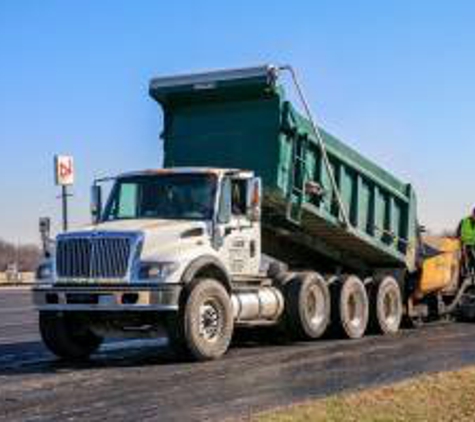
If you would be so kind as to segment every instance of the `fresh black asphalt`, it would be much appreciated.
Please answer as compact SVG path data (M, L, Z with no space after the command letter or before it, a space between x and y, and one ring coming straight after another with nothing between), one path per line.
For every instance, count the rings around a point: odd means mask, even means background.
M456 369L468 365L475 364L475 324L442 323L415 330L406 330L394 337L371 336L355 341L330 339L307 343L280 345L252 341L235 344L223 359L214 362L193 364L175 361L163 344L157 341L108 343L88 363L73 365L59 362L43 347L38 334L36 314L32 306L28 289L2 288L0 292L0 421L17 421L185 421L221 420L229 418L244 418L255 412L340 392L394 382L423 373Z

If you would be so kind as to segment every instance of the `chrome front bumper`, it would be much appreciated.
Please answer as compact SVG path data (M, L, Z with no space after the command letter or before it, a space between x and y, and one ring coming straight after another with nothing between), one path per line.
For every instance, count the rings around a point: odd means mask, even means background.
M177 311L179 307L179 298L183 286L177 284L171 285L164 284L156 286L107 286L103 285L87 286L38 286L33 289L33 302L38 310L67 311Z

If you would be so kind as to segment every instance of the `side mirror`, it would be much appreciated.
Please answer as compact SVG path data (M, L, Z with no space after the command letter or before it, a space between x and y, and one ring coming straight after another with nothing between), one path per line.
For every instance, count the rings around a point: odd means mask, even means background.
M96 184L94 184L91 188L91 214L93 223L96 224L99 222L102 214L102 190L100 185Z
M249 220L253 222L257 222L260 221L261 211L262 183L260 178L255 177L250 179L249 178L247 189L247 199L246 197L247 212Z

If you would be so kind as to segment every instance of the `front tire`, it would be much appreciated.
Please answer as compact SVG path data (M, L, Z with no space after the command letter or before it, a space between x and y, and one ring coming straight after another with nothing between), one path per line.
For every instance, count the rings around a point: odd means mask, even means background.
M234 329L234 320L231 301L228 293L221 283L212 279L198 279L194 284L186 297L178 315L171 319L172 323L168 327L170 341L173 349L180 354L198 361L204 361L216 359L225 354L229 347Z
M91 332L85 324L81 322L79 318L73 314L43 311L41 311L39 317L39 327L41 336L44 343L51 352L60 358L68 360L86 360L94 352L99 348L102 342L102 338Z

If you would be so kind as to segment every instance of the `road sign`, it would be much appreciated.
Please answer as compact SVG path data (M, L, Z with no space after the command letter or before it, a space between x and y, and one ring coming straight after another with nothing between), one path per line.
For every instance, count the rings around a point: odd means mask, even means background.
M55 181L56 185L65 186L72 185L74 182L74 165L72 156L56 155L55 158Z

